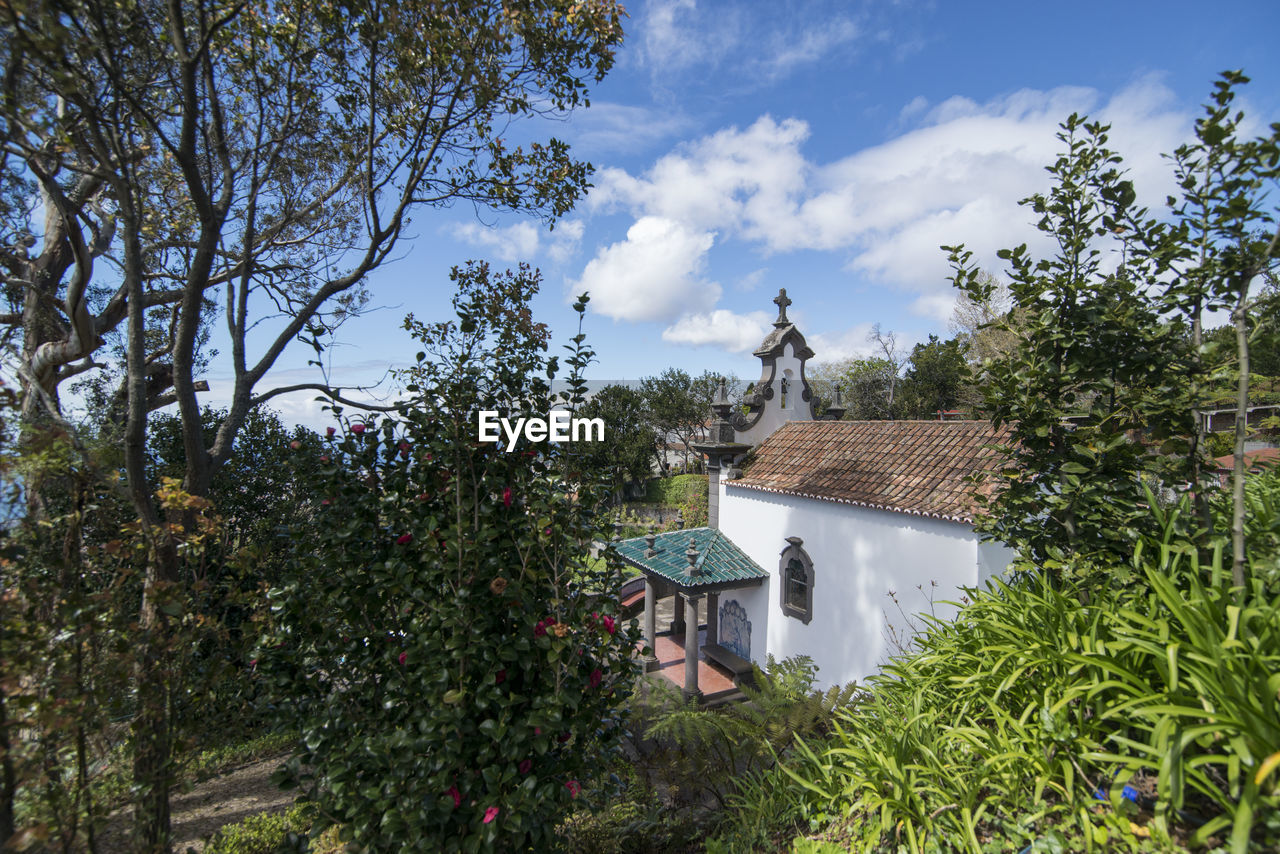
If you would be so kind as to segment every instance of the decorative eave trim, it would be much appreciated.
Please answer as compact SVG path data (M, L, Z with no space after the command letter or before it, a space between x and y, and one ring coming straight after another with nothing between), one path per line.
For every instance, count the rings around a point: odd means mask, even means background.
M959 516L885 504L879 504L851 499L806 493L796 490L745 483L738 481L728 481L727 487L754 490L798 497L819 501L825 501L872 509L946 521L963 524L973 525L975 521L971 516Z

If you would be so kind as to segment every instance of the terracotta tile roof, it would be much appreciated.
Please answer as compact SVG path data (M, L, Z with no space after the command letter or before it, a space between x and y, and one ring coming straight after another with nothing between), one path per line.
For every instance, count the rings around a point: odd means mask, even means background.
M1251 471L1265 467L1280 465L1280 448L1262 448L1244 453L1245 467L1246 471ZM1219 471L1231 473L1234 469L1234 456L1230 454L1213 458Z
M813 421L788 423L762 442L746 462L744 478L730 481L730 485L971 523L975 510L973 474L998 469L1003 458L987 445L1008 439L1008 428L997 431L986 421Z

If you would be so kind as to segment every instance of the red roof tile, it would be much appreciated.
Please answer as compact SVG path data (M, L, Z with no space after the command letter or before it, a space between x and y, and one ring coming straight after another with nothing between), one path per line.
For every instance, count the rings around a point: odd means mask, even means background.
M1246 471L1262 467L1280 465L1280 448L1272 448L1268 447L1245 452L1244 457ZM1220 471L1231 472L1234 468L1234 456L1230 454L1214 458L1214 461Z
M989 445L1009 440L1008 428L997 431L986 421L815 421L788 423L762 442L748 459L743 477L730 485L971 523L976 509L973 494L977 486L971 477L998 469L1004 458Z

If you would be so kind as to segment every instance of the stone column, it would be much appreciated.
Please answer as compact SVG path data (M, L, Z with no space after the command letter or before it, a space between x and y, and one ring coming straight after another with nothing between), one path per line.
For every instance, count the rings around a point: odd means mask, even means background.
M719 592L712 592L707 594L706 633L706 643L711 644L719 644L718 631L718 606Z
M713 529L718 529L719 505L719 485L721 470L721 456L710 452L707 456L708 462L707 466L708 480L708 526Z
M687 601L689 609L685 633L685 676L683 694L686 700L696 697L700 697L702 693L699 688L697 666L699 656L698 639L698 602L700 598L699 594L685 593L679 593L677 599Z
M658 586L646 575L645 583L644 640L651 650L643 659L644 672L648 672L658 669L658 660L656 654L656 602L658 595Z
M685 605L683 597L677 592L674 597L674 613L671 625L671 633L677 636L685 632L686 621L685 618Z

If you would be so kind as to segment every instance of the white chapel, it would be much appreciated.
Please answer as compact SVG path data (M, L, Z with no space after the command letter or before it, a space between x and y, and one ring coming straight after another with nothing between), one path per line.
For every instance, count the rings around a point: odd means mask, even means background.
M644 599L644 640L653 653L645 663L681 686L686 695L708 698L725 691L726 676L742 678L754 663L806 654L818 667L818 684L826 686L864 680L908 643L921 614L953 618L964 588L978 586L1006 569L1014 553L998 544L983 542L974 529L975 491L999 461L991 445L1005 437L985 421L848 421L815 419L816 400L804 375L813 353L785 312L790 303L784 289L776 300L779 316L754 355L761 360L761 375L744 409L731 406L722 386L708 441L695 447L708 460L709 518L707 527L654 534L617 543L622 559L643 572L644 590L623 601ZM674 619L669 627L656 625L656 601L675 596ZM829 405L826 418L838 419L844 409Z

